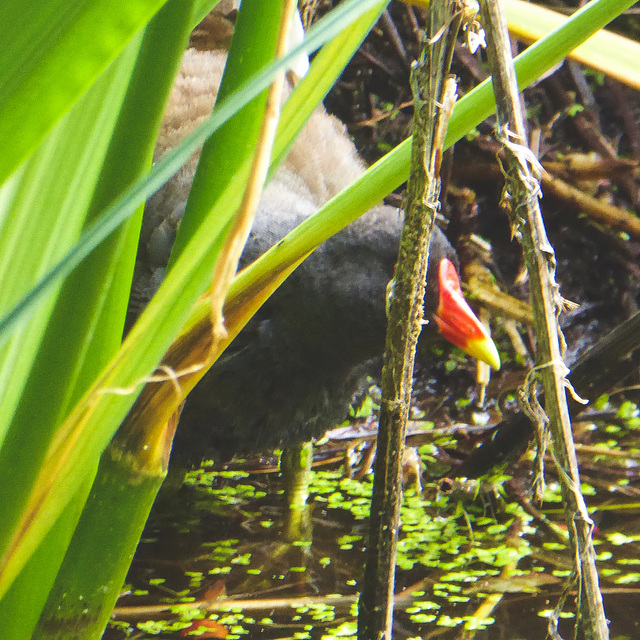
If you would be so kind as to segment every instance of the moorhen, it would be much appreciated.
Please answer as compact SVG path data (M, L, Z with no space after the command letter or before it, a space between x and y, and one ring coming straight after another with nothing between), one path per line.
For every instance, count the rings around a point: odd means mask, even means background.
M235 455L318 437L346 417L351 400L369 376L378 370L385 339L387 286L393 274L402 226L401 212L383 204L376 207L322 245L278 289L212 367L187 400L174 441L173 457L181 464L194 464L211 455L222 461ZM320 108L315 111L284 162L264 191L253 228L241 260L241 267L254 260L366 169L342 123ZM497 368L500 358L490 337L464 301L458 287L456 254L442 232L435 228L431 244L425 318L435 319L442 336ZM131 305L138 311L160 282L195 167L195 158L147 203ZM170 98L156 153L175 145L208 114L214 102L227 53L188 49ZM437 334L433 322L425 332Z

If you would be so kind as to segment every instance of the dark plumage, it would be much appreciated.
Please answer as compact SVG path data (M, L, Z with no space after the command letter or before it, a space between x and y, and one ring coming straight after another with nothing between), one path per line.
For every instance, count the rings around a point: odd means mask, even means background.
M384 344L386 290L396 262L402 219L398 210L380 205L325 243L294 272L239 335L188 398L174 442L174 454L184 463L196 463L209 454L222 458L318 436L344 418L352 397L368 374L377 372ZM263 193L255 223L242 258L243 265L255 259L364 171L364 166L341 123L318 108L302 132L284 162ZM145 213L130 308L134 317L160 283L195 170L195 157L169 183L149 200ZM174 88L158 142L157 155L176 144L202 120L212 108L226 56L224 52L202 52L189 49ZM432 239L426 315L437 311L439 263L444 256L457 263L454 251L438 228ZM455 289L448 299L463 300Z
M188 398L174 442L174 454L183 461L194 462L204 454L226 459L235 454L270 448L319 436L346 418L353 395L362 389L368 375L379 374L380 359L384 346L386 322L385 305L386 288L393 273L402 221L398 212L390 207L378 207L329 240L313 254L291 275L229 347ZM251 261L270 246L274 234L283 235L302 219L304 215L283 217L262 210L242 259ZM440 258L456 256L440 230L433 236L430 271L435 275ZM436 290L430 284L428 308L435 310Z

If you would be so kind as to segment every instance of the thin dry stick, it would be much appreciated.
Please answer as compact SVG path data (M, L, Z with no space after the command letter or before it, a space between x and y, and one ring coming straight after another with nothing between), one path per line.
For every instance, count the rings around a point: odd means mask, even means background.
M553 196L561 200L577 211L586 215L597 222L610 228L620 230L628 234L635 239L640 238L640 218L632 212L589 195L555 174L555 172L561 163L543 163L542 188L545 194ZM456 170L456 178L463 180L483 180L499 178L499 168L493 163L477 163L472 166L463 167Z
M358 636L361 640L371 640L392 637L396 550L398 531L401 489L401 460L411 395L415 350L421 327L429 242L438 206L440 161L448 119L455 101L455 81L446 78L462 14L458 2L431 3L430 12L430 40L424 43L420 61L412 70L415 109L411 175L409 179L405 219L396 271L390 290L389 318L382 377L382 397L370 523L370 532L364 581L359 605Z
M591 536L593 526L580 491L580 480L566 396L568 370L562 360L561 337L556 319L562 303L555 280L555 254L547 239L538 199L540 195L538 162L525 145L526 132L512 59L506 23L499 0L484 0L482 8L484 26L487 31L488 57L493 73L493 84L496 100L499 126L497 135L504 147L506 159L505 196L509 200L514 233L522 242L529 277L537 340L535 376L541 378L545 392L546 416L532 396L530 404L538 407L535 416L540 425L548 423L552 434L554 458L558 467L571 542L575 557L575 570L579 583L580 604L578 617L587 640L605 640L609 637L595 563L595 554ZM553 638L557 638L558 611L550 623L549 632Z
M263 119L249 178L240 208L233 219L232 225L227 235L213 274L211 292L211 317L216 337L224 340L225 334L223 323L223 307L228 288L237 270L238 263L249 234L266 180L278 123L285 77L285 72L281 71L276 77L269 90ZM297 7L296 0L283 0L283 10L276 50L276 58L280 58L287 53L289 33L294 13Z

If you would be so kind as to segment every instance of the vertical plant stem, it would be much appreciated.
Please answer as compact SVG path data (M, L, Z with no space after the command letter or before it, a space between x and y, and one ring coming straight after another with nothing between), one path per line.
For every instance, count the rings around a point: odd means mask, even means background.
M285 537L288 542L305 541L311 541L312 530L309 507L307 504L313 456L313 442L305 442L284 448L281 455L280 466L287 502L287 509L285 519Z
M548 423L553 439L553 456L559 471L567 523L575 559L575 572L579 582L579 609L578 624L582 623L586 640L604 640L609 637L595 563L595 554L591 536L593 526L580 491L580 479L566 396L568 368L563 364L561 341L557 318L562 303L555 280L555 254L547 238L539 204L539 177L536 173L536 160L526 146L525 122L520 103L505 19L500 0L485 0L482 7L483 23L487 31L488 57L492 70L498 117L497 137L503 144L506 158L505 177L505 197L510 201L511 223L522 244L529 277L536 333L536 367L530 375L541 378L545 393L545 415L534 397L524 399L529 408L533 407L534 419L541 425ZM550 624L550 635L557 639L557 614Z
M400 509L402 452L411 397L415 350L421 328L429 246L440 190L439 170L447 124L455 99L455 82L447 76L460 20L455 17L457 2L446 3L432 3L430 7L430 39L424 42L419 62L413 67L411 76L415 106L411 172L408 183L405 219L395 276L389 288L388 326L382 376L382 396L366 567L360 604L358 637L362 640L392 637L395 564Z

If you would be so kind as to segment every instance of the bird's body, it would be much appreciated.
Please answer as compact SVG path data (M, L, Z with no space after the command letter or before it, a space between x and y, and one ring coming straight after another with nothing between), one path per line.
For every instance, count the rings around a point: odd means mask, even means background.
M384 347L386 291L394 270L403 218L398 210L381 204L320 246L279 288L224 353L189 396L174 441L174 454L184 463L196 463L209 454L219 458L317 437L346 417L350 401L369 373L375 373ZM313 115L284 162L263 193L252 231L243 254L241 265L249 264L366 170L342 124L319 107ZM137 313L161 280L195 168L195 158L147 203L131 306ZM225 53L190 50L185 55L182 69L174 87L159 140L157 155L176 144L211 111L224 64ZM445 257L457 263L455 253L442 233L436 228L432 242L426 309L433 314L438 306L438 264Z
M386 320L385 308L386 288L393 273L402 221L398 212L390 207L378 207L326 242L287 279L235 340L189 396L174 443L174 452L185 460L193 450L226 458L236 453L245 453L318 437L346 418L353 395L362 389L369 375L374 376L380 373L380 357L384 347ZM281 236L302 221L310 212L288 210L286 217L262 208L242 259L250 262ZM444 250L453 258L453 251L441 233L437 232L436 262Z

